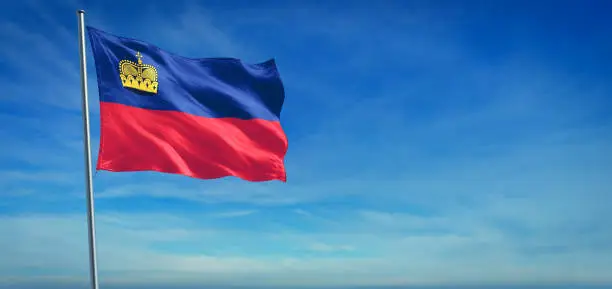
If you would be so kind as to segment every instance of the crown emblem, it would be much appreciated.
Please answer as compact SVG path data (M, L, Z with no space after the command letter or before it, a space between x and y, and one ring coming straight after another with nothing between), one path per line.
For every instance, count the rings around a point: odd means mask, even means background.
M158 87L158 78L157 69L151 65L142 63L142 55L138 51L136 55L138 63L128 60L121 60L119 64L119 71L123 87L130 88L146 92L157 93Z

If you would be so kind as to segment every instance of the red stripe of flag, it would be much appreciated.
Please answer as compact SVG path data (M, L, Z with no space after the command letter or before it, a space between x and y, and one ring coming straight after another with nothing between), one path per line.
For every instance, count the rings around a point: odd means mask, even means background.
M155 111L120 104L101 102L101 138L97 169L111 171L153 171L186 175L194 178L209 179L230 176L235 176L249 181L286 180L286 174L283 159L287 150L288 142L279 122L259 119L244 120L235 118L208 118L175 111Z

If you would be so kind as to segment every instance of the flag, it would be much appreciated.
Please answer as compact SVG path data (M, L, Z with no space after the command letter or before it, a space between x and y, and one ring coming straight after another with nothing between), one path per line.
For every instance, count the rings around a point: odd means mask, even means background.
M260 64L249 64L235 58L189 58L174 54L142 41L117 36L92 27L87 28L96 68L100 104L101 132L97 169L115 172L140 171L153 171L183 175L201 179L209 179L233 176L249 181L286 180L284 159L289 144L280 123L280 115L284 100L284 89L274 58Z

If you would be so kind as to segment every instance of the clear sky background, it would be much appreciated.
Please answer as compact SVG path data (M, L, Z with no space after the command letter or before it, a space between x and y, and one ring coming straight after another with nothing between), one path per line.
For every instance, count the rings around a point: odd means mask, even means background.
M288 182L249 183L232 178L206 181L155 173L98 173L94 175L100 276L103 286L215 284L261 286L275 285L292 286L438 284L612 284L612 17L612 1L123 1L23 0L0 3L0 285L12 289L32 281L50 289L65 284L87 284L88 270L76 9L86 9L86 23L111 33L150 42L166 50L189 57L237 57L253 63L275 58L287 90L281 121L290 141L286 159ZM99 131L98 94L90 49L88 61L94 161L97 155Z

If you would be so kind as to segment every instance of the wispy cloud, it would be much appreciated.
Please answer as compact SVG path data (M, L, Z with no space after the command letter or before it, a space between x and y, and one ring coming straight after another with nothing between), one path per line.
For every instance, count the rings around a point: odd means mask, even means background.
M249 51L242 45L217 26L214 22L217 18L213 13L206 11L202 6L189 3L182 13L176 15L172 21L164 20L164 24L159 32L158 37L164 39L164 42L172 43L172 47L180 47L184 54L193 54L196 50L198 54L193 55L193 57L203 57L202 54L211 54L226 57L244 57L248 56ZM184 37L184 31L190 31L192 37ZM160 16L164 13L160 11L156 11Z
M75 177L79 172L44 171L29 172L17 171L0 171L0 179L6 182L51 182L60 184L63 183L74 183Z
M293 211L294 213L308 217L311 217L312 215L311 213L305 210L301 209L294 209Z
M250 215L257 213L257 211L255 210L239 210L235 211L230 211L218 213L214 214L215 217L220 218L231 218L242 217Z
M246 277L252 285L297 284L321 285L325 284L366 285L373 283L385 284L394 280L400 283L421 283L504 282L515 280L517 274L522 274L523 281L607 281L606 259L602 252L576 251L565 251L552 254L523 256L517 254L514 248L521 239L482 238L486 235L460 236L447 235L433 236L356 235L339 232L323 234L279 232L273 235L251 232L224 231L210 232L184 226L186 220L149 215L147 222L134 226L129 225L132 220L139 220L138 215L121 217L121 226L102 215L98 218L100 268L109 281L134 283L141 277L155 272L159 282L204 282L243 283L239 280ZM83 216L38 216L1 217L0 230L7 233L0 243L13 249L0 263L4 278L26 268L36 267L71 276L82 273L85 269L82 265L86 257L86 238ZM370 250L364 255L357 255L350 258L328 257L299 257L291 254L291 246L297 241L302 242L308 249L324 253L343 251L352 252L356 248ZM229 253L214 254L215 249L221 252L236 244L253 252L265 249L266 243L278 247L273 255L240 255ZM163 246L169 242L185 243L182 250L189 250L189 254L170 251ZM360 275L350 280L341 277L348 272ZM162 224L174 224L173 230L163 226L151 226L158 222ZM59 258L68 251L73 252L70 258ZM45 244L45 248L33 244L42 240Z
M6 89L5 93L10 94L4 96L2 100L14 102L33 101L57 108L78 109L80 105L78 81L79 77L78 66L75 66L76 62L68 59L68 55L63 50L63 42L58 43L51 40L47 35L27 30L14 23L5 21L0 24L0 39L7 44L2 47L0 53L14 72L11 79L5 79L2 84ZM26 95L37 95L26 99ZM76 97L66 97L72 95Z
M324 243L314 243L309 246L309 249L313 251L324 252L346 251L352 251L356 249L352 246L348 245L332 245Z

